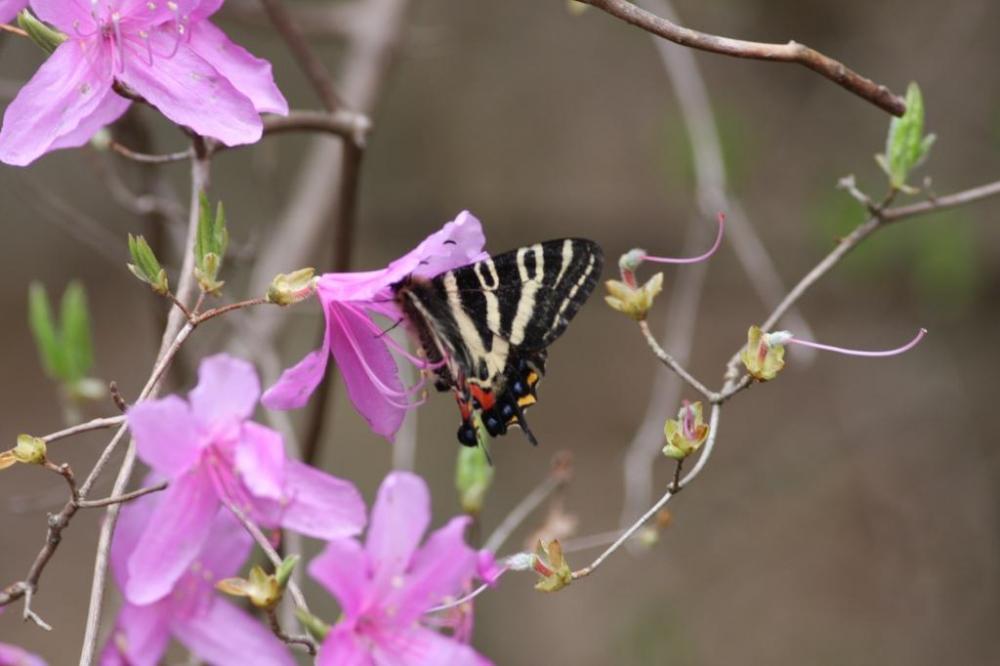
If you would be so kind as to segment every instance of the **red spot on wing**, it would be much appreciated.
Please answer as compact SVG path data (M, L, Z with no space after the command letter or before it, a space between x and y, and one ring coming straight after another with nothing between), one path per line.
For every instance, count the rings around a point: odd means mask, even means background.
M473 398L478 402L480 407L485 411L491 410L495 403L495 398L492 391L487 389L485 390L479 386L471 383L470 390Z

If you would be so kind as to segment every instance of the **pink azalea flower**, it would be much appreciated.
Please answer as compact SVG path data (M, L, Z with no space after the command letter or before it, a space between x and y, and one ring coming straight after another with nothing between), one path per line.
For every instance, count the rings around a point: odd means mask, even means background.
M144 98L174 122L229 145L252 143L260 138L262 130L261 112L287 113L288 105L273 81L270 63L256 58L230 40L207 19L222 5L222 0L33 0L32 8L38 16L68 36L8 106L0 133L0 161L23 167L50 150L84 145L97 130L119 118L131 102L112 91L116 80Z
M0 666L47 666L46 662L38 656L28 652L22 648L14 645L0 642ZM0 615L5 611L6 607L0 607Z
M10 23L22 9L26 8L28 4L28 0L0 0L0 23ZM0 661L0 666L5 662Z
M290 409L302 407L323 378L331 353L342 373L348 394L358 412L367 420L374 432L391 440L399 428L407 410L416 405L410 398L423 386L404 388L391 348L421 368L427 367L424 362L411 356L397 346L371 318L374 314L382 315L392 322L399 321L403 315L393 301L392 285L411 274L429 277L486 257L483 248L485 240L480 223L469 211L464 211L440 230L432 234L413 250L383 269L363 272L325 274L318 280L317 291L326 319L326 333L322 347L312 352L296 365L286 370L275 385L265 392L261 403L272 409Z
M41 658L17 646L4 643L0 643L0 666L47 666L47 662Z
M430 535L423 546L419 545L430 520L430 501L426 484L418 477L408 472L393 472L381 484L373 510L365 546L352 538L331 540L322 554L310 563L309 573L337 598L342 608L342 618L331 630L321 646L317 660L318 666L370 666L391 664L397 666L477 666L491 663L463 642L436 632L420 622L425 613L442 602L462 595L466 585L477 573L478 554L466 545L463 534L470 520L467 516L456 517Z
M214 519L223 502L231 504L265 527L281 526L316 538L327 539L356 535L365 523L365 505L354 485L286 457L280 434L249 420L259 397L259 381L251 364L222 353L202 360L199 370L199 382L185 401L176 396L139 403L128 411L128 423L135 438L139 457L171 483L129 560L126 596L134 604L148 604L167 595L198 555L212 532Z
M197 657L216 666L245 666L252 664L292 666L295 662L282 642L258 620L242 609L215 594L214 585L217 581L236 574L250 552L252 540L236 519L229 513L219 512L211 524L213 539L206 541L168 594L159 600L147 605L137 605L126 601L120 612L113 632L101 655L101 666L154 666L160 662L172 637L182 643ZM166 499L152 495L140 499L123 508L112 543L111 558L116 581L122 590L127 589L130 576L128 562L141 543L145 529Z

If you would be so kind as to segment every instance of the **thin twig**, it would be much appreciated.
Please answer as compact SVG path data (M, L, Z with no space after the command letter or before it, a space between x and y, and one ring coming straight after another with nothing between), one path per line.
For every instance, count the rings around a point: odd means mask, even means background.
M653 352L662 363L672 370L693 388L703 395L710 402L715 400L716 395L692 375L661 347L651 332L647 321L643 320L639 322L639 326L646 340L648 345Z
M228 313L237 310L258 305L262 305L271 303L264 297L257 297L213 308L192 316L192 321L196 326L208 320Z
M329 72L323 63L310 47L302 32L289 12L280 0L260 0L270 20L289 48L296 60L300 68L309 80L326 110L331 112L343 106L342 102L336 92Z
M151 493L162 491L168 487L168 482L165 481L153 486L143 488L120 495L97 500L80 501L77 503L80 508L95 508L118 504L130 501Z
M149 154L135 151L112 139L108 145L112 151L130 160L141 163L148 164L162 164L190 160L193 156L193 151L189 149L172 153L162 154Z
M105 519L101 526L87 617L85 634L81 651L80 666L91 666L96 650L111 541L121 504L112 504L106 508ZM198 137L193 137L194 157L191 162L191 196L184 259L176 295L181 302L188 300L195 291L194 258L193 247L198 228L201 195L208 187L210 172L210 159L205 142ZM160 377L184 340L195 326L190 322L186 322L183 313L173 308L169 313L157 361L157 367L147 384L146 398L155 395ZM129 481L136 459L134 441L128 447L110 496L122 495Z
M990 197L1000 195L1000 180L980 186L930 200L909 205L886 209L881 212L881 217L886 223L897 222L909 218L969 204Z
M0 23L0 31L6 32L17 35L21 37L28 38L29 36L27 32L22 29L9 24L4 23Z
M518 503L495 529L487 539L483 547L483 549L495 553L532 512L536 510L548 497L563 485L565 481L558 476L550 473L546 478Z
M122 424L125 420L125 416L115 416L113 417L106 417L96 418L86 422L69 427L65 429L42 436L41 439L47 443L74 436L86 432L114 427Z
M267 619L270 627L275 636L288 645L303 647L310 656L315 656L317 652L316 646L313 640L307 636L291 636L284 632L280 624L277 614L273 608L268 608L266 612Z
M848 68L843 64L804 45L791 41L785 44L774 44L746 41L708 34L680 26L666 19L638 7L627 0L579 0L626 22L677 44L709 52L741 58L800 64L834 82L849 91L893 115L902 116L905 111L905 104L902 98L895 95L886 87L878 84Z
M244 527L271 562L274 567L279 567L282 563L282 558L270 543L266 536L256 524L248 518L244 512L224 498L223 503ZM287 587L296 605L305 612L310 612L304 597L297 584L290 579Z

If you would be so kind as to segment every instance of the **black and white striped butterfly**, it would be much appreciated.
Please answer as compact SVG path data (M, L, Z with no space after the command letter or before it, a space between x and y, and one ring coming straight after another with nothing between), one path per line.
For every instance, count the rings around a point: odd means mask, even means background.
M436 373L438 391L453 390L463 419L457 435L461 444L474 447L478 442L473 417L477 411L490 436L504 435L510 426L518 425L534 445L538 443L525 422L524 410L536 402L536 387L545 369L546 350L560 335L594 289L603 265L603 252L595 242L583 239L559 239L527 246L427 278L412 275L392 285L395 299Z

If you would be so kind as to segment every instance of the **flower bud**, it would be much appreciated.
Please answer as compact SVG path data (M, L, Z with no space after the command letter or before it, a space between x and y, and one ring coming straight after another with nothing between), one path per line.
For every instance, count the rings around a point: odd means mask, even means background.
M266 298L268 302L283 306L294 304L306 299L313 294L315 287L315 270L310 267L299 269L288 274L278 274L272 281L267 291Z
M748 343L740 353L740 357L748 373L755 379L762 381L774 379L784 366L784 344L789 339L780 332L772 334L765 334L757 325L749 327L748 336Z
M709 427L704 421L701 401L690 404L685 401L678 414L677 419L670 419L665 422L664 433L667 443L663 450L664 455L677 460L682 460L698 449L706 441L709 431Z
M561 545L557 539L547 543L540 540L533 561L533 568L543 578L534 585L536 590L547 592L554 592L562 589L570 584L573 579L573 572L563 556Z
M236 577L222 580L216 584L217 589L232 596L246 597L256 607L264 609L273 608L282 597L282 588L274 575L267 574L258 564L251 568L248 579Z
M17 438L17 445L13 448L0 454L0 470L17 463L32 464L43 464L46 460L47 446L43 439L26 434L20 434Z
M66 35L52 28L40 21L26 9L18 13L17 20L19 27L25 31L34 43L50 54L54 52L57 47L67 39Z
M608 280L605 284L609 294L605 299L609 306L625 314L636 321L645 320L655 298L662 291L663 273L657 273L640 287L633 287L624 282L615 280Z

